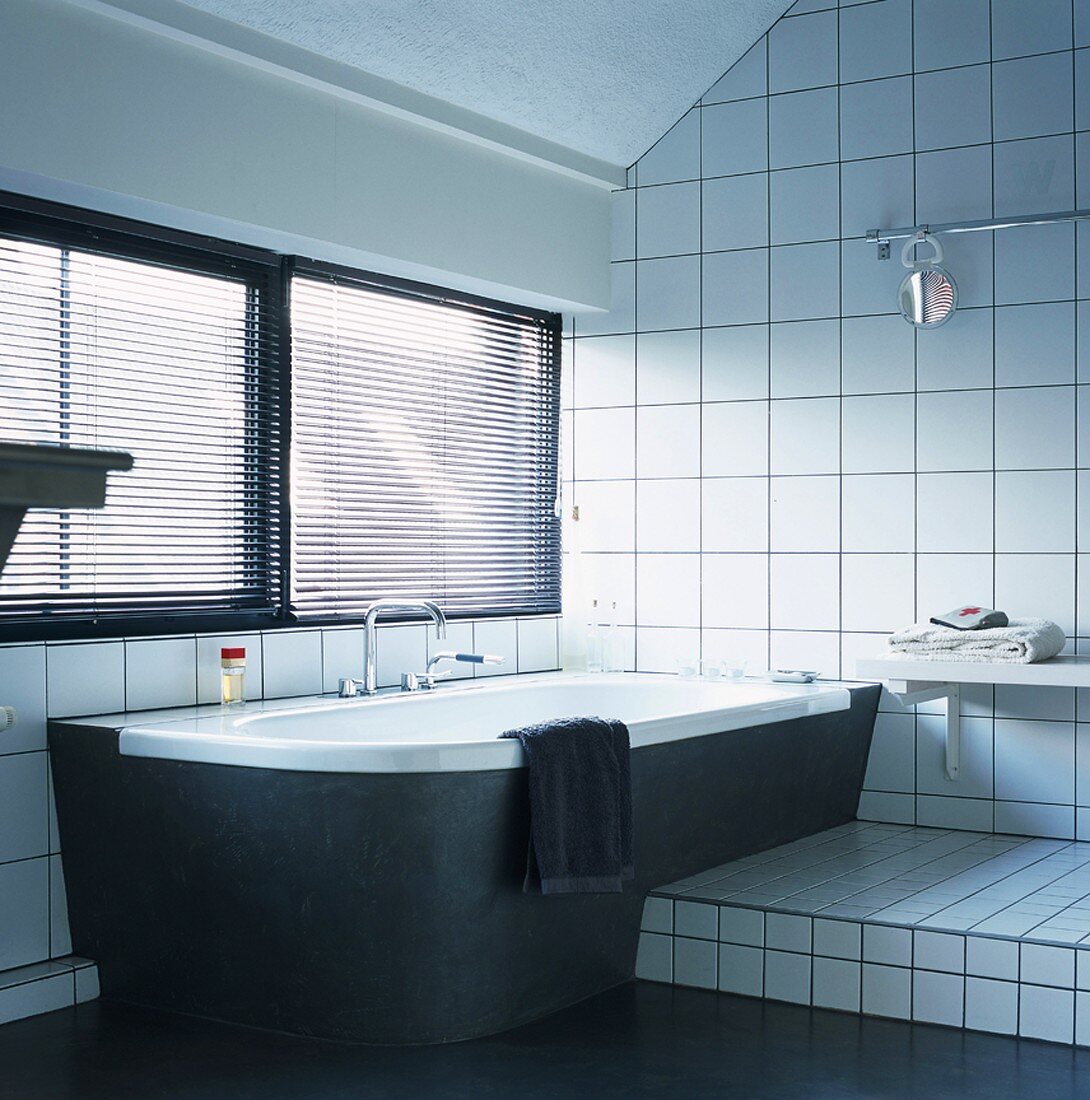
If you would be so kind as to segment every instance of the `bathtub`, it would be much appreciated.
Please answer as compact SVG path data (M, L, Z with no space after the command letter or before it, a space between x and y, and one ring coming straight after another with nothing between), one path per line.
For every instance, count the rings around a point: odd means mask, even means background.
M52 721L49 734L74 951L98 962L103 997L298 1034L372 1043L432 1043L480 1036L518 1025L632 978L643 897L654 886L854 818L877 705L878 688L685 681L660 675L551 675L445 685L433 693L346 700L323 697L251 704L236 713L209 708ZM520 745L496 739L506 729L551 717L589 713L623 718L631 730L636 879L622 894L539 897L521 893L528 838L527 779Z
M528 678L514 677L467 686L454 684L429 692L344 700L317 700L304 705L273 704L251 713L126 724L120 731L120 752L125 755L286 770L357 773L486 771L524 767L522 745L498 737L506 730L560 716L595 714L621 719L628 725L633 748L847 709L851 702L847 689L822 685L791 686L757 682L688 681L659 675L611 674Z

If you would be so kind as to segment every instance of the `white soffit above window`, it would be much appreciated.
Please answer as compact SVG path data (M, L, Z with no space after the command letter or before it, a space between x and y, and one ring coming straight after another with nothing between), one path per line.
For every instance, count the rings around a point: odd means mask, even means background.
M784 0L305 0L75 0L87 6L159 24L160 29L307 80L485 142L613 185L624 182L622 169L636 160L784 13Z

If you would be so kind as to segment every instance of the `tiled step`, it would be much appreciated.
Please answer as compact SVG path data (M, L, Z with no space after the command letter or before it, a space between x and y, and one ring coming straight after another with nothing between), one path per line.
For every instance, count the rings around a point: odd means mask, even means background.
M68 1007L97 998L99 994L99 982L96 964L90 960L73 956L65 957L0 972L0 1024Z
M1090 844L989 834L856 822L701 873L653 891L645 903L636 977L826 1008L1090 1046Z

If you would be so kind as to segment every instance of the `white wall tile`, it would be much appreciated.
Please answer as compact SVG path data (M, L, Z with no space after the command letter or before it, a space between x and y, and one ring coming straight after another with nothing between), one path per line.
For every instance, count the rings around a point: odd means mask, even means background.
M702 399L706 402L755 400L769 397L769 326L761 324L747 324L730 327L705 329L702 334Z
M618 408L576 411L574 415L575 446L574 467L575 477L580 480L616 478L632 478L635 474L635 409Z
M912 623L914 615L914 603L912 589L913 561L911 554L853 554L842 557L842 629L852 631L894 631Z
M972 977L967 977L965 983L965 1026L970 1029L1008 1035L1017 1035L1018 1015L1018 986L1016 982L997 981Z
M777 629L834 630L839 629L840 559L836 554L772 554L770 566L771 612L770 625Z
M915 463L913 436L915 421L914 398L908 395L848 397L843 400L843 469L845 473L877 473L913 471Z
M510 619L493 619L473 623L473 652L503 657L503 663L473 665L474 679L513 674L518 671L517 629L515 621ZM427 635L434 635L434 631L424 630Z
M702 103L709 104L753 97L766 94L767 90L766 40L763 36L707 92L702 99Z
M837 397L794 400L779 400L771 403L771 472L776 475L803 474L826 474L838 472L840 467L840 401Z
M192 636L183 638L128 639L125 643L126 677L125 708L131 711L155 708L195 705L196 699L196 639Z
M810 631L794 629L782 631L773 630L770 634L770 666L774 668L802 669L814 672L822 679L837 679L841 675L838 642L839 635L834 631Z
M813 930L813 954L847 960L859 960L861 956L861 925L857 922L815 918Z
M1017 982L1019 962L1018 945L1017 941L995 939L978 936L968 936L966 942L966 969L968 974L1013 982Z
M771 547L775 551L838 551L840 547L840 480L832 476L780 476L771 478L770 501Z
M765 913L761 910L730 906L721 906L719 917L719 937L722 942L759 947L764 945L764 931Z
M797 954L781 951L765 950L765 973L764 996L768 999L806 1005L810 1004L811 996L811 957L806 954Z
M706 107L701 113L702 158L701 169L705 177L764 171L768 166L767 138L768 120L766 99L758 98Z
M0 647L0 706L14 706L18 716L17 724L0 736L0 756L6 754L46 749L46 652L44 644Z
M752 552L767 551L769 544L769 489L767 480L756 478L706 478L695 487L700 494L698 536L699 548L705 551L724 552ZM678 517L667 511L657 527L669 529ZM674 546L670 549L688 549L688 546ZM683 518L678 525L686 530ZM640 549L656 549L640 545ZM676 483L679 490L684 483Z
M965 979L960 975L917 969L913 971L913 1020L959 1027L963 1025L963 1007Z
M876 721L863 785L868 790L890 791L909 794L915 791L915 720L912 714L879 713Z
M638 627L636 631L636 667L638 671L673 673L677 671L679 661L694 662L699 658L700 633L697 629L683 628Z
M125 643L117 641L47 646L47 704L49 717L61 717L118 712L125 708Z
M699 401L701 396L700 367L701 335L698 329L664 332L642 333L636 337L636 377L635 400L641 404L655 404Z
M995 778L997 798L1025 802L1074 804L1074 723L1036 722L1003 719L995 721Z
M573 486L571 496L579 510L579 544L582 552L617 551L632 551L635 547L635 505L636 483L630 480L618 481L578 482Z
M911 552L915 547L915 479L911 474L898 475L845 475L842 482L843 532L843 551L848 552Z
M1020 980L1025 983L1069 989L1075 987L1075 950L1071 948L1024 942L1020 946L1021 969Z
M637 561L637 615L641 625L691 627L700 626L700 556L695 554L650 554L639 554Z
M824 88L774 96L769 100L768 117L769 162L772 169L789 168L833 162L838 159L838 96L835 88Z
M643 480L636 482L636 549L641 552L670 551L699 551L701 547L701 483L697 478L681 479ZM747 483L760 489L762 483L751 478Z
M836 11L824 11L791 19L781 19L773 27L768 36L769 91L773 93L793 91L837 83L837 34L838 20Z
M0 929L4 930L0 938L0 971L40 961L49 956L50 907L49 902L49 857L0 864Z
M44 750L13 755L0 756L0 863L47 855L49 849L47 772L48 766L48 755Z
M704 254L702 268L702 322L706 325L721 326L763 323L769 320L768 276L769 268L768 249L760 248L730 252Z
M764 953L760 948L739 945L731 943L721 943L718 950L718 979L717 988L721 991L746 996L759 997L763 995L763 967Z
M768 473L768 450L769 410L767 402L759 401L704 404L701 411L702 421L701 444L702 450L701 471L704 476L763 475Z
M962 974L965 970L965 956L966 944L963 936L917 929L913 931L914 951L914 966L921 969L941 971L954 974Z
M912 965L912 932L908 929L881 925L865 924L863 928L863 961L870 963L878 963L908 967Z
M769 626L769 557L762 554L704 554L702 563L703 573L702 594L703 626L764 629Z
M862 1010L863 1014L910 1020L912 995L911 980L912 971L899 967L864 963L862 967Z
M812 980L813 984L812 1000L813 1006L849 1012L859 1012L861 991L861 963L835 958L815 957L812 964L813 968Z
M636 339L634 335L619 335L582 338L574 341L572 360L573 394L574 407L581 408L604 406L627 406L635 403L635 357Z
M1073 387L1032 387L1020 389L995 391L995 461L997 470L1073 467L1075 458L1075 423L1073 414L1075 395Z
M696 939L675 936L673 940L674 952L674 975L673 980L675 984L710 989L716 989L718 982L717 944L708 940Z
M691 182L640 188L636 199L637 243L636 258L671 256L700 252L701 216L701 184ZM637 308L639 309L639 284L637 284ZM643 269L638 269L637 276L638 281Z
M700 112L694 109L689 111L637 161L637 181L640 186L644 186L699 178L700 172Z
M636 473L638 478L689 477L699 476L701 469L701 410L699 405L643 406L636 410Z
M635 968L635 975L638 979L661 982L671 982L673 978L672 954L673 950L673 937L649 932L640 932Z
M765 916L765 946L769 949L805 953L810 953L812 944L812 921L808 916L770 911Z
M718 907L712 904L678 899L674 904L674 935L711 940L718 940Z
M266 698L288 697L320 693L323 687L321 648L321 633L317 631L279 631L266 633L262 635L264 692Z
M518 672L527 673L555 670L559 665L558 644L558 619L551 617L519 620L517 625L518 657Z
M836 319L776 323L771 326L771 397L778 398L814 397L838 394L840 389L840 325Z
M1019 1021L1019 1036L1049 1040L1056 1042L1072 1043L1074 1035L1074 991L1040 987L1023 983L1020 988Z
M640 930L666 934L673 934L673 900L669 898L649 896L645 899L641 922Z

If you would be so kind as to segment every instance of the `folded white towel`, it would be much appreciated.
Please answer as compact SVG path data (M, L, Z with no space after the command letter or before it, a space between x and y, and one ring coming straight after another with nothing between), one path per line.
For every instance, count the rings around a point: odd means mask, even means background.
M1006 627L962 631L932 624L917 624L888 638L890 652L925 660L945 660L975 662L1031 663L1048 659L1060 653L1065 645L1065 634L1057 624L1043 619L1012 619Z

